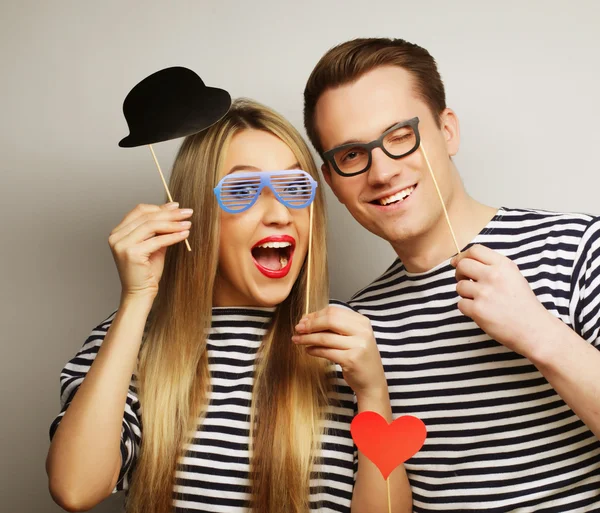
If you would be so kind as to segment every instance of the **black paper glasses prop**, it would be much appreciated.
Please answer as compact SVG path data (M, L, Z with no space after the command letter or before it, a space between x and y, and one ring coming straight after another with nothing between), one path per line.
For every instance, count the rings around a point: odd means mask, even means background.
M133 147L148 145L170 202L174 202L151 144L191 135L207 129L222 118L231 107L231 98L228 92L220 88L207 87L197 74L185 67L171 67L159 71L147 77L136 85L127 95L123 104L123 111L131 133L119 142L120 147ZM191 251L190 243L185 239L186 248Z
M368 171L372 163L372 150L379 147L390 159L398 160L411 154L420 149L426 163L434 184L449 228L458 254L460 254L460 248L450 221L445 204L422 142L418 128L419 118L415 117L406 121L400 122L394 125L381 134L379 138L369 143L352 142L338 146L323 153L323 157L332 166L336 173L344 177L352 177Z
M372 161L372 150L379 147L389 158L398 159L411 154L419 148L420 138L418 127L419 118L415 117L409 120L395 124L387 130L377 139L369 143L363 143L353 142L341 145L325 152L323 155L326 160L331 163L335 171L342 176L347 177L355 176L365 172L370 168Z

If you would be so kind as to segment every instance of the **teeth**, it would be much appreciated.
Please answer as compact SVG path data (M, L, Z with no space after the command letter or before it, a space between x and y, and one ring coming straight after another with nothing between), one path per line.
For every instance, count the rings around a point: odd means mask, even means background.
M291 242L269 242L262 244L255 247L266 248L283 248L291 246Z
M414 191L415 187L411 186L393 195L379 200L380 204L385 206L386 205L398 201L402 201L407 197Z
M288 263L288 259L284 256L280 256L280 261L281 269L285 268Z

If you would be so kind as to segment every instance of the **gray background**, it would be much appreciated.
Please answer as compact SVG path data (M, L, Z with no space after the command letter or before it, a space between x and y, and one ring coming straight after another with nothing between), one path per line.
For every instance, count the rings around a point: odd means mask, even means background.
M182 65L196 70L208 84L226 88L235 96L249 96L274 107L302 129L302 90L313 65L328 48L344 40L361 36L400 36L426 47L437 59L447 87L448 104L460 115L463 142L457 163L469 192L487 204L600 213L598 166L600 127L598 52L600 48L600 3L593 1L376 1L199 1L3 2L0 17L0 120L2 259L2 356L0 360L1 430L0 510L8 512L60 512L48 495L44 463L48 447L48 428L58 409L60 368L79 347L92 328L117 306L120 282L106 241L111 229L138 202L163 202L163 189L147 148L120 149L116 142L128 133L120 107L126 94L137 81L163 67ZM362 230L328 193L330 212L330 249L333 295L343 300L386 268L394 256L387 244ZM157 145L156 151L164 169L168 172L179 141ZM93 511L116 511L121 498L113 497Z

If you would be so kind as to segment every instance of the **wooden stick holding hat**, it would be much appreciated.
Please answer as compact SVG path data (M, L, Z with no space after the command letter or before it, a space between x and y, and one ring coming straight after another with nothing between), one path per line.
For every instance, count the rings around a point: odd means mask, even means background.
M166 191L169 201L172 202L174 201L172 197L167 184L156 156L151 144L148 145L155 163ZM185 242L188 251L191 251L191 248L189 242L186 237Z
M119 142L120 147L133 147L148 145L170 202L174 202L152 146L155 143L192 135L208 128L221 119L231 107L231 98L228 92L220 88L207 87L197 74L185 67L171 67L159 71L147 77L136 85L127 95L123 104L123 112L129 127L130 134ZM185 239L186 248L191 251L190 243Z

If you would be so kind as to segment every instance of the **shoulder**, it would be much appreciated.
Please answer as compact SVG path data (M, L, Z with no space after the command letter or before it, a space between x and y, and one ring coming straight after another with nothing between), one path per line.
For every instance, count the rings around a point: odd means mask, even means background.
M598 217L587 213L562 212L539 209L525 208L513 208L501 207L496 217L490 225L491 230L502 229L511 229L523 231L529 229L543 229L553 232L569 231L583 233L592 224L598 220Z
M95 330L101 332L106 333L114 320L118 310L116 310L112 312L112 313L96 326Z
M599 267L600 257L600 217L594 217L587 226L581 237L578 247L576 257L576 262L574 268L574 275L577 276L583 268L587 268L591 265L591 269L595 269ZM594 271L596 274L598 271Z
M118 311L115 311L107 317L93 328L84 343L80 351L81 352L88 350L91 352L97 352L105 337Z
M513 259L521 259L525 258L529 261L543 253L547 258L570 259L577 251L586 232L599 219L593 215L585 213L560 212L539 209L511 208L501 207L496 215L478 236L475 242L479 243L501 252Z
M348 302L349 307L360 313L360 305L367 301L376 301L384 298L388 294L390 289L395 287L406 278L405 268L400 260L397 257L390 266L379 276L369 284L358 291L352 296Z
M354 311L358 313L358 311L348 303L338 300L334 299L330 299L329 302L329 306L330 306L348 309Z

